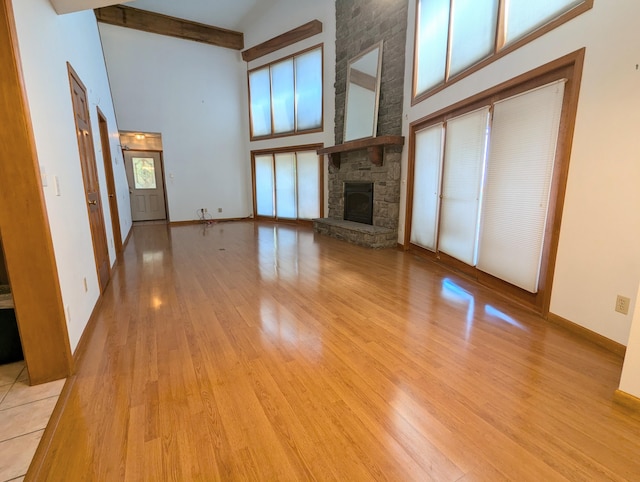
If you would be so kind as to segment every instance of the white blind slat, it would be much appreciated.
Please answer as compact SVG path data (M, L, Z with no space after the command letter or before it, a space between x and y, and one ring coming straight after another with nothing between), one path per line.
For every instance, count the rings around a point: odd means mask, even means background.
M436 250L436 241L439 205L441 163L442 165L443 124L441 123L415 133L415 157L412 214L410 242L431 250Z
M541 260L557 140L564 90L564 81L559 81L496 103L494 109L484 194L483 212L480 233L478 260L479 269L533 293L537 292Z
M442 198L439 241L439 250L475 267L476 254L478 214L486 149L489 108L488 106L447 121L442 188Z

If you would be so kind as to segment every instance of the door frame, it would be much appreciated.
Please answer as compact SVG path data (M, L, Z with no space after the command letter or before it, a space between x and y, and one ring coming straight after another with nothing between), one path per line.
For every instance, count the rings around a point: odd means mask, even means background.
M86 158L83 162L83 144L79 135L77 135L78 143L78 152L83 181L83 188L87 203L87 214L90 227L92 244L100 293L103 293L110 280L112 266L109 252L100 187L90 115L88 100L87 88L69 62L67 62L71 98L75 124L77 134L83 134L88 140L89 147ZM86 133L78 124L78 112L74 98L73 82L77 83L84 95L86 115ZM95 178L95 192L90 191L91 176ZM97 220L92 218L92 204L97 214ZM101 274L101 261L105 261L107 265ZM101 246L103 243L105 252L100 254ZM101 254L105 256L105 260L100 259ZM90 169L89 173L86 168Z
M5 258L14 298L16 315L24 357L31 384L40 384L72 375L73 363L54 250L41 182L39 165L20 61L14 17L11 0L0 0L0 64L4 66L0 71L0 102L5 108L0 114L0 142L2 146L0 168L0 228L2 232ZM15 199L27 199L31 202L15 203Z
M159 153L159 164L162 176L162 187L164 200L165 210L165 220L168 224L170 221L170 216L168 206L168 199L166 185L166 173L164 167L164 161L163 150L151 149L143 149L123 148L122 153L125 172L127 171L126 161L126 157L125 153L133 151L135 152L154 153ZM132 213L131 196L129 206ZM143 223L147 221L131 221L134 223L138 222ZM127 176L127 182L129 181Z
M114 246L117 258L121 256L123 250L123 246L116 187L115 182L111 151L109 140L108 122L105 116L98 106L97 111L99 127L99 131L102 149L102 155L105 169L105 173L110 211Z

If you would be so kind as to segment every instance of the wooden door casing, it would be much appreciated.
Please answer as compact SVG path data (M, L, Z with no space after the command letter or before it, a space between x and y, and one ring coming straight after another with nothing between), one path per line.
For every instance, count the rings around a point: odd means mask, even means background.
M101 292L103 292L110 278L110 266L108 248L100 192L90 120L86 89L72 67L68 64L69 75L80 158L90 226L95 260L99 283Z

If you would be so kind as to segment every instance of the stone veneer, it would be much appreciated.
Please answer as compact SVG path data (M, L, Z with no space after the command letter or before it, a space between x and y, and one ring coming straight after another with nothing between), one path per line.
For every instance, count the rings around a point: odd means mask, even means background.
M401 135L404 79L405 51L408 0L336 0L336 56L335 143L340 145L343 141L347 72L349 60L382 40L383 48L377 135ZM371 247L388 247L397 245L397 233L399 218L401 174L400 166L402 148L388 146L385 150L383 166L375 166L368 159L366 149L342 154L340 169L329 166L328 218L314 221L316 231L358 244ZM343 221L344 205L344 185L345 181L374 182L373 226Z

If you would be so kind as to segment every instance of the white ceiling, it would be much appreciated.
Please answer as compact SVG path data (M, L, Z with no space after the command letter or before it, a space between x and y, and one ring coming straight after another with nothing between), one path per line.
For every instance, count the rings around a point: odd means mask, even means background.
M124 4L132 7L206 24L231 30L238 29L242 19L255 7L266 0L135 0Z
M56 10L60 14L102 7L122 3L128 6L218 27L233 30L239 30L243 19L254 9L262 8L273 0L140 0L125 2L114 0L50 0Z

